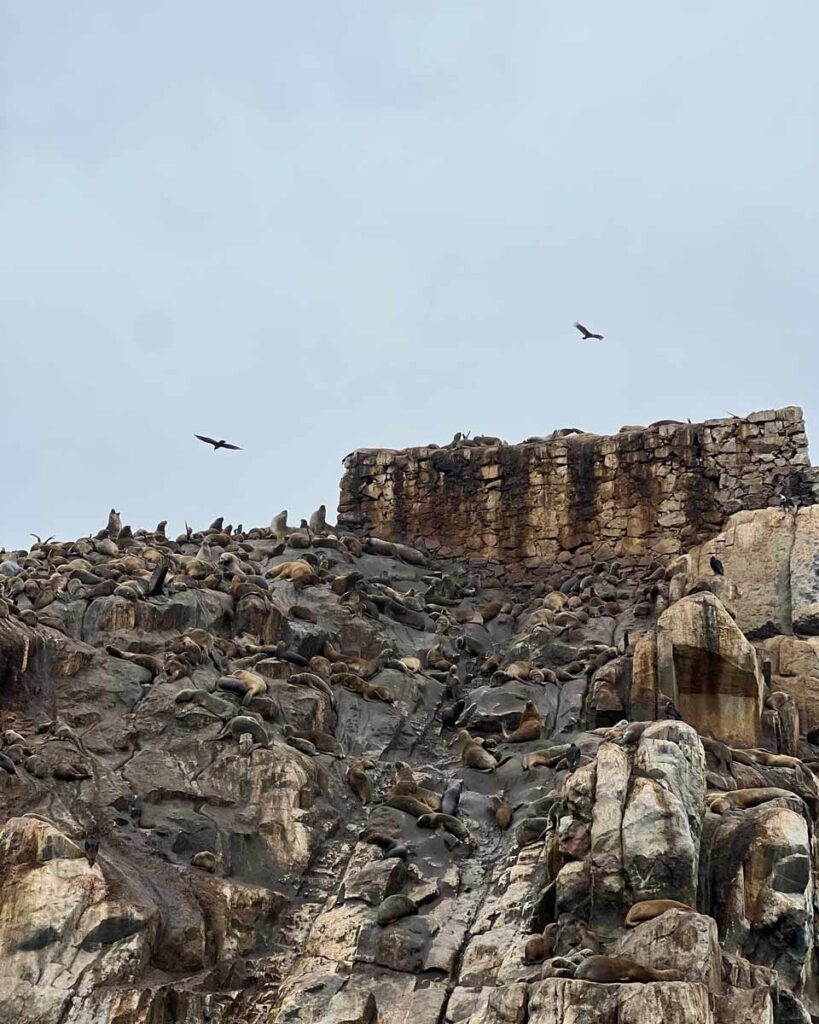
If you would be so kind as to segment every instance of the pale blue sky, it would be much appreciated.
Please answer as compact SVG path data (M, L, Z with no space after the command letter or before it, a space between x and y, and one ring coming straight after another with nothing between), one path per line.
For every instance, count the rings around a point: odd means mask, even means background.
M498 434L512 441L567 425L604 433L661 418L702 418L794 403L818 425L816 354L819 6L807 0L650 0L576 2L422 2L216 3L211 0L123 3L0 0L0 324L2 355L0 546L28 544L28 530L71 538L99 529L113 503L133 526L205 524L220 513L249 527L287 506L296 521L322 501L334 510L342 457L356 447L445 442L458 430ZM193 439L194 431L233 440L247 450L214 453ZM582 344L571 326L576 318L607 334L604 344Z

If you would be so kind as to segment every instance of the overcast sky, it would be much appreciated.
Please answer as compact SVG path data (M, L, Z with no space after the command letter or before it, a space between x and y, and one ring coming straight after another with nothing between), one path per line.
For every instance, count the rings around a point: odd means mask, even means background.
M604 433L662 418L698 419L798 403L819 431L816 324L819 169L819 7L814 0L579 0L573 3L466 0L287 3L141 0L127 3L0 0L0 466L0 546L29 545L28 531L73 538L101 528L113 503L132 526L206 524L219 513L248 527L287 507L296 523L322 501L335 510L342 458L354 448L448 442L457 429L503 436L510 442L568 425ZM246 450L214 453L192 437L194 431L229 439ZM582 343L571 326L576 318L607 335L603 343Z

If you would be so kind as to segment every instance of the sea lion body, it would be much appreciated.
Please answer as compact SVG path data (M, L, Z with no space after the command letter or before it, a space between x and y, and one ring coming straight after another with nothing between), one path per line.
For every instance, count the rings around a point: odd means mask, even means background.
M448 788L444 793L441 799L440 804L441 812L452 816L456 815L459 807L461 793L463 788L463 782L461 779L457 784Z
M396 795L388 796L385 802L387 806L403 811L417 819L430 813L430 809L428 805L414 797L406 794L398 794Z
M290 732L290 736L296 738L305 739L312 743L318 752L328 754L342 760L345 755L338 741L332 736L319 730L297 730Z
M236 715L236 705L213 694L203 690L189 688L179 691L174 699L176 704L191 703L203 708L215 715L226 720Z
M670 910L679 910L693 913L695 909L688 905L671 899L651 899L635 903L629 910L625 919L626 926L633 927L642 922L651 920Z
M527 940L523 956L523 962L528 965L540 962L552 956L557 936L558 925L554 923L546 927L541 935L534 936Z
M418 907L409 897L403 894L395 894L388 897L379 905L376 915L376 921L379 926L384 927L389 924L404 917L418 913Z
M312 671L295 673L288 678L287 682L293 685L306 685L326 695L330 699L331 706L335 707L336 698L330 685L324 677Z
M255 742L264 747L268 747L270 741L267 733L263 726L255 719L244 715L239 715L227 722L220 733L218 738L222 738L229 733L238 742L242 734L250 734Z
M502 831L508 830L511 824L512 818L512 810L510 806L506 801L496 796L492 798L492 804L496 823Z
M359 759L351 765L346 774L346 780L350 788L364 806L371 801L373 793L372 782L366 774L367 769L375 766L370 759Z
M484 772L493 772L498 766L498 762L493 756L471 737L467 730L462 730L458 735L461 745L461 759L465 766Z
M579 965L575 973L575 979L599 983L626 983L630 982L645 983L663 981L683 981L681 973L675 970L661 970L645 966L625 958L599 955L594 955L589 957Z
M741 759L743 755L751 761L751 763L771 767L781 767L795 769L803 767L802 761L798 758L787 755L771 753L760 749L750 749L740 750L729 748L732 758L740 763L749 763Z
M722 810L716 810L715 805L723 806L725 802L732 808L745 809L755 807L773 800L782 798L794 801L801 801L800 797L791 791L773 787L758 787L722 792L713 796L707 795L707 801L710 809L722 814Z
M245 685L246 689L241 704L246 707L254 697L262 695L267 692L267 683L265 679L257 673L243 669L238 669L233 672L233 678L237 679Z
M421 828L436 829L434 830L442 829L449 833L461 841L467 841L469 838L469 832L466 826L458 819L448 814L442 813L425 813L417 818L417 826Z
M529 742L539 739L542 731L543 720L534 703L531 699L526 704L519 723L515 730L504 737L507 742L516 743Z

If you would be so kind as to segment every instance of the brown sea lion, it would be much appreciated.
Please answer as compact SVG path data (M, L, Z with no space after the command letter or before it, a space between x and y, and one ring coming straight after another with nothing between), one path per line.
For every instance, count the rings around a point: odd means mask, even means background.
M286 725L283 730L286 737L306 740L312 744L318 752L324 753L337 758L343 760L345 755L339 742L330 734L317 730L295 730Z
M638 902L632 905L627 914L625 920L626 926L633 927L642 922L651 920L670 910L679 910L694 913L695 909L688 905L671 899L651 899Z
M493 772L498 766L498 761L486 750L465 730L458 732L457 740L460 744L462 763L466 766L485 773Z
M361 803L365 805L372 800L373 790L372 783L366 774L367 769L374 768L374 761L363 758L356 761L351 765L346 774L346 781Z
M319 578L314 569L308 562L302 559L284 562L267 569L265 575L271 579L281 579L291 581L298 589L313 585L319 582Z
M684 980L680 972L672 969L664 970L648 967L626 958L597 955L592 955L580 964L575 973L575 979L599 983L617 983L630 982L645 983L661 981L680 981Z
M376 921L379 926L384 927L392 922L407 916L418 914L418 907L409 897L403 894L395 894L387 897L379 906L376 915Z
M418 818L416 823L418 827L437 830L442 829L454 836L461 841L467 841L469 838L469 832L464 823L454 816L442 813L426 813Z
M222 738L230 734L238 741L243 734L250 734L254 741L264 747L268 747L270 741L267 733L263 726L256 719L243 715L239 715L225 723L217 738Z
M557 938L558 927L557 923L552 923L546 927L541 935L534 936L527 940L523 956L523 962L528 965L540 962L552 956Z
M794 769L803 767L802 761L798 758L782 754L776 754L763 750L754 748L741 750L729 748L733 759L741 763L749 763L743 757L750 759L750 763L773 767L782 767Z
M788 790L772 787L759 787L723 792L716 794L706 794L706 799L709 809L716 813L724 813L725 803L730 808L746 809L758 806L776 799L782 799L803 803L800 797Z
M542 731L543 720L534 702L527 700L518 725L513 732L505 734L504 738L507 742L514 743L528 742L539 739Z
M329 699L331 706L335 707L336 703L336 699L331 686L324 677L312 671L308 672L298 672L288 677L287 682L293 685L302 686L308 686L326 695Z
M494 795L491 799L495 820L499 828L504 831L509 828L512 820L512 810L509 804L503 798Z
M384 802L388 806L402 811L412 816L417 819L426 814L430 814L430 809L428 805L412 796L405 794L397 794L399 795L388 796Z

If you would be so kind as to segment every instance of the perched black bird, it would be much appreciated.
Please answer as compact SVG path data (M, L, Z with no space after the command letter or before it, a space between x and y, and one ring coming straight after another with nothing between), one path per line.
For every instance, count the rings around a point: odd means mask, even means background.
M792 498L782 492L779 497L779 502L780 508L784 511L796 511L796 506Z
M672 700L668 699L665 705L664 717L670 720L683 721L683 717L678 710Z
M93 867L99 851L99 842L96 836L92 834L86 837L84 841L84 850L86 858L90 866Z
M566 763L570 771L574 771L579 766L581 758L581 749L572 741L565 756Z
M576 321L574 325L583 336L583 340L588 340L592 339L599 340L603 340L603 335L589 331L584 325Z
M710 558L710 566L712 570L716 575L723 576L725 575L723 563L715 556L713 554Z
M194 436L200 440L213 446L214 450L217 450L221 448L233 450L242 450L239 446L229 443L222 439L216 440L207 436L195 434Z
M453 728L464 710L466 703L465 699L461 699L451 704L443 707L441 711L441 720L443 727L449 729Z

